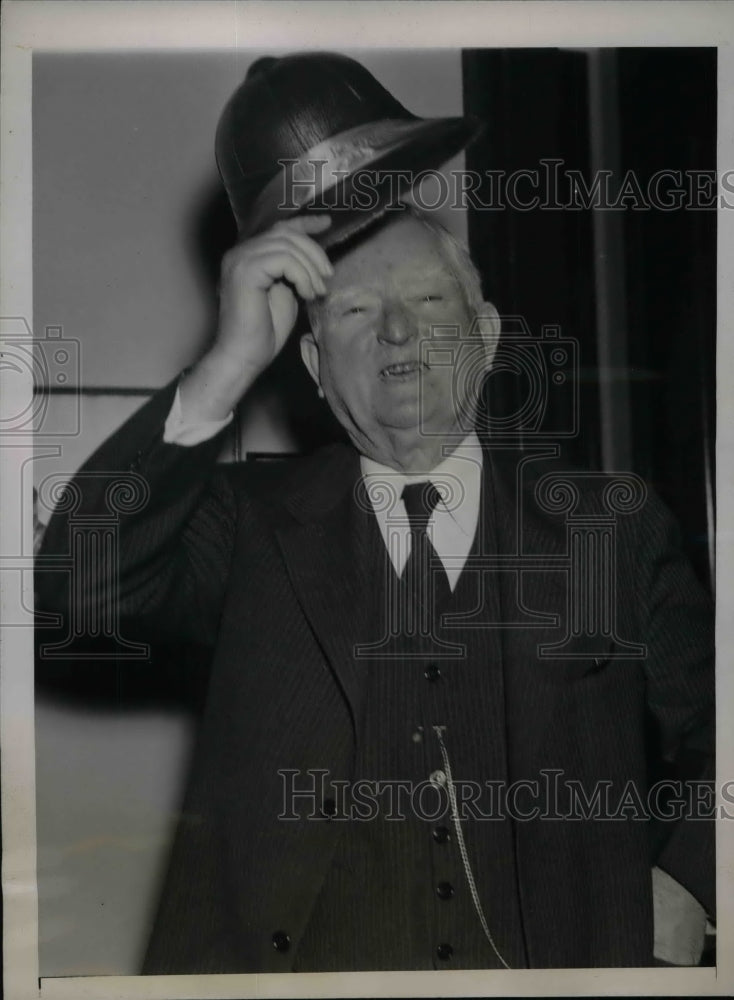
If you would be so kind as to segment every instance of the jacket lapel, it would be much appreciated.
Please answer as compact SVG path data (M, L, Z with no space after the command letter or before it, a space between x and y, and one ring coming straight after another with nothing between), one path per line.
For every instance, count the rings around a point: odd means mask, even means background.
M350 706L355 728L361 712L366 664L355 655L355 647L374 640L377 617L374 612L375 588L373 584L382 542L374 515L359 499L356 487L360 481L359 459L351 449L341 448L330 459L316 467L312 476L286 499L285 504L294 519L290 523L275 530L293 587L313 632Z

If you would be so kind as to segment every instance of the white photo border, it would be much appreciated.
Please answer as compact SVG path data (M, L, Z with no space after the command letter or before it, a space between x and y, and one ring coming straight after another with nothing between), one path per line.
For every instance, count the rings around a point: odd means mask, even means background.
M31 62L34 51L208 50L352 48L356 36L365 47L437 47L515 47L716 46L718 50L718 170L734 168L734 17L729 3L717 2L520 2L302 2L176 2L84 2L7 0L3 10L1 105L2 123L2 278L0 315L26 318L32 330ZM3 628L0 669L4 926L4 987L8 999L192 998L414 996L729 995L734 987L734 954L725 945L734 938L734 825L718 822L718 931L721 942L717 968L477 971L323 974L39 978L36 870L33 656L32 622L27 627ZM717 743L719 788L734 759L734 675L722 669L733 643L734 608L732 578L734 459L734 344L729 328L734 316L734 211L718 208L717 445ZM22 554L32 552L32 524L17 495L18 472L32 457L32 440L13 435L13 441L0 440L0 558L2 615L17 604L20 582L30 607L31 575ZM0 365L0 405L5 413L17 412L32 395L30 376L25 387L6 380Z

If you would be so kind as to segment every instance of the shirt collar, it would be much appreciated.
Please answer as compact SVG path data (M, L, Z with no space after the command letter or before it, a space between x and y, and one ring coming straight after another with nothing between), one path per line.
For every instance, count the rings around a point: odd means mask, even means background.
M481 473L483 461L482 448L476 433L472 431L454 450L433 469L425 472L402 473L365 456L360 457L361 471L367 485L376 480L390 484L398 500L405 485L412 482L430 480L442 495L444 509L448 511L464 533L473 538L481 488ZM402 503L399 510L402 514Z

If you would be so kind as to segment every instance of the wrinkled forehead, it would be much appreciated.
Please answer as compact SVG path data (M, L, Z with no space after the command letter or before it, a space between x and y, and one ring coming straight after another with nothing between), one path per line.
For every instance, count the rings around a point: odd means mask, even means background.
M406 215L390 223L346 253L334 263L334 275L329 284L330 293L346 287L399 283L403 281L423 277L454 277L437 235L418 220Z

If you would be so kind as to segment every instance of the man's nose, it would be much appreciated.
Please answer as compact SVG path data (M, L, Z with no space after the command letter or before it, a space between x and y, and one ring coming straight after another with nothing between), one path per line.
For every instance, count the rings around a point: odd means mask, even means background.
M397 345L406 343L418 335L418 327L415 319L401 303L390 303L384 307L380 329L378 335L378 339L384 342Z

